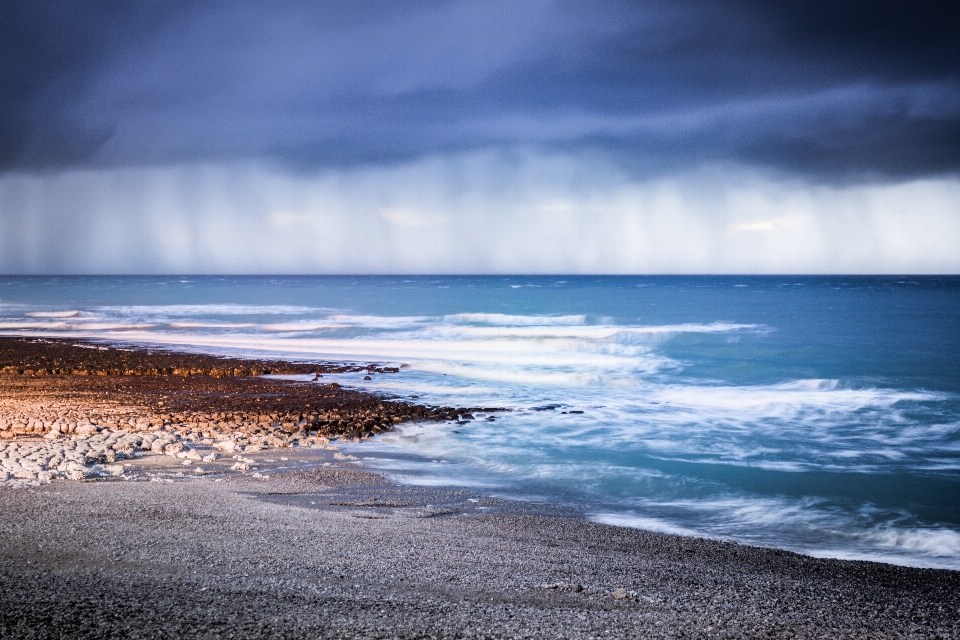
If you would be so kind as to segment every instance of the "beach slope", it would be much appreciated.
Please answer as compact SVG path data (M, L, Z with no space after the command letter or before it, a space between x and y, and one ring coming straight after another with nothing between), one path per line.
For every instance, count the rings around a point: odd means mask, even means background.
M257 637L297 638L720 637L872 638L960 636L960 572L908 568L876 563L815 559L788 552L618 528L550 514L550 507L510 504L463 491L396 486L361 470L329 467L266 477L185 478L172 482L97 481L52 483L35 489L0 488L0 638L182 638Z

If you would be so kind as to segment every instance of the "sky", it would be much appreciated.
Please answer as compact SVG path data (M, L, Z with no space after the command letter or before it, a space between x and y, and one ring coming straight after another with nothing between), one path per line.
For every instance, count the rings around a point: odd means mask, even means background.
M956 2L679 0L642 2L621 0L428 1L143 1L28 2L0 0L0 273L960 273L960 6Z

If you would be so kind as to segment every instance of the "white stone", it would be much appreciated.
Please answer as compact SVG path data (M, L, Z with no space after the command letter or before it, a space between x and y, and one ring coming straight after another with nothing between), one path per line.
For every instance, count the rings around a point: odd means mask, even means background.
M225 453L231 453L235 451L237 445L232 441L227 440L216 443L214 446L219 449Z
M163 452L168 455L175 455L183 451L184 447L182 443L178 442L174 442L165 446Z

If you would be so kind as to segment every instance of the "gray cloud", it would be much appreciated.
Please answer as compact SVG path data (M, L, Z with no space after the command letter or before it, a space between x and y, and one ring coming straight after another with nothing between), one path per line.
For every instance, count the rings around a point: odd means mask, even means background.
M283 0L267 5L249 2L0 2L0 169L27 170L74 166L114 166L269 159L299 170L388 163L482 149L538 148L545 152L603 152L624 168L645 175L721 161L754 164L821 180L910 177L958 172L960 155L960 9L950 2L739 2L735 0L659 2L541 0L473 2L436 0L411 3L364 0L348 3Z

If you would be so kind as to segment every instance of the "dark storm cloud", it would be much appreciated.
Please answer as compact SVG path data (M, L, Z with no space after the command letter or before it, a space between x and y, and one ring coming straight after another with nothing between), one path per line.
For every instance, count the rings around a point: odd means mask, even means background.
M383 162L472 149L526 147L607 152L646 171L719 161L748 163L818 176L872 175L898 177L958 171L960 158L960 11L954 2L709 2L433 1L401 3L373 0L333 3L288 0L277 2L2 2L0 12L0 166L13 170L85 164L110 165L267 158L305 167Z
M85 91L96 79L97 69L122 47L150 34L164 22L165 14L177 14L177 3L145 3L138 7L130 3L102 1L74 2L53 0L41 2L23 2L0 0L0 167L66 165L84 161L96 152L112 133L109 118L86 121L72 113L71 106L81 100Z

